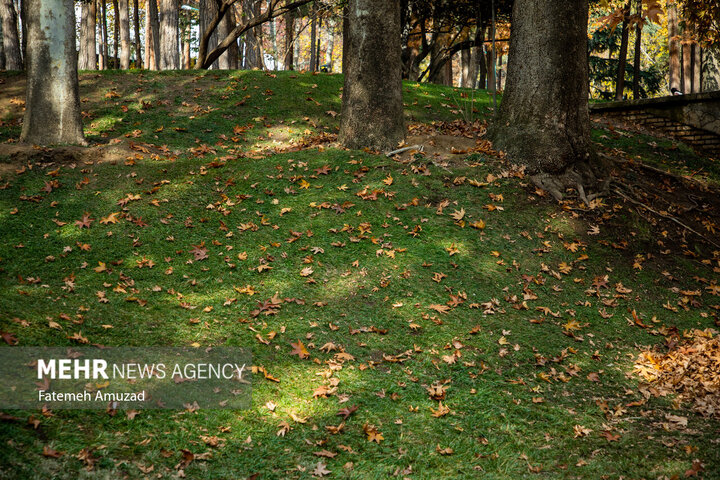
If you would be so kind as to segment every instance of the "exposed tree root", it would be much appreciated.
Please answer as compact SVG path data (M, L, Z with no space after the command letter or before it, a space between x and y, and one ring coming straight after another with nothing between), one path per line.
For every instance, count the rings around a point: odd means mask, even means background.
M559 174L552 174L543 172L530 176L530 180L538 187L549 192L557 201L562 201L565 196L565 191L569 188L574 188L577 192L581 200L589 207L592 200L608 192L609 183L610 177L599 178L599 168L593 168L589 163L579 163L567 169L563 172ZM589 187L593 188L593 193L589 194L585 190Z

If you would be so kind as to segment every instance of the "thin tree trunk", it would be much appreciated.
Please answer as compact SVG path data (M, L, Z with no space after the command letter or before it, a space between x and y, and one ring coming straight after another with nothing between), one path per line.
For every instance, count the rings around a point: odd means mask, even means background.
M178 0L160 0L160 70L175 70L179 69L178 31L179 23L178 11L179 7Z
M461 50L461 87L466 88L471 88L470 83L470 71L472 63L471 57L471 53L472 47L470 48Z
M29 4L26 9L24 20L27 25L28 39L28 53L27 62L28 72L26 106L21 137L21 141L41 145L48 145L64 143L84 144L79 97L74 6L73 0L27 0Z
M80 31L78 68L82 70L94 70L97 68L96 49L96 5L94 0L87 3L81 3L81 27Z
M325 65L327 65L328 72L332 72L333 68L333 57L335 45L335 27L334 22L332 23L328 20L328 27L327 31L328 39L326 45Z
M350 13L348 39L352 55L347 56L346 74L343 92L341 121L339 138L341 143L348 148L372 148L384 150L396 147L405 137L404 117L402 98L402 84L400 8L399 2L383 0L349 0Z
M624 98L625 78L629 37L629 17L631 5L629 1L624 8L624 19L622 25L621 45L620 49L617 75L616 80L616 89L615 100L621 100Z
M668 3L667 10L668 34L669 66L669 87L680 89L682 88L681 74L680 49L678 38L679 33L678 28L678 22L677 5L674 3Z
M642 31L643 27L641 21L637 21L636 25L635 34L634 56L633 71L633 99L640 99L640 77L641 57ZM636 0L636 14L640 19L642 15L642 0Z
M131 54L130 50L131 44L130 40L129 19L129 4L128 0L118 0L117 5L119 9L116 13L119 19L120 41L120 69L124 70L128 70L130 67Z
M113 37L114 41L113 50L113 63L112 68L115 69L119 68L120 35L119 14L119 9L118 0L113 0L113 10L114 26Z
M693 76L692 61L692 42L687 36L682 45L682 70L683 82L682 91L685 93L692 93L692 80Z
M698 93L702 92L702 47L697 43L693 45L693 93Z
M146 47L151 51L148 55L149 70L160 70L160 33L159 16L157 0L147 0L149 6L147 10L146 15L148 16L146 32Z
M552 175L563 175L575 182L574 187L582 180L577 173L569 173L591 159L590 124L588 105L588 66L587 43L588 0L515 0L512 15L507 85L499 113L489 133L495 148L506 152L512 161L526 165L528 173L534 175L542 173L547 175L532 178L536 184Z
M249 69L260 68L259 60L259 49L258 40L256 36L256 29L253 28L247 31L245 35L244 69ZM257 0L245 0L243 5L246 18L253 18L255 15Z
M17 11L12 0L0 0L0 19L2 23L3 46L5 51L5 68L9 70L23 70L23 65L21 53L20 37L18 33L18 20Z
M342 73L345 74L346 72L346 65L349 54L350 43L348 38L349 26L349 10L346 5L343 9L342 37L342 46L343 50L342 55Z
M136 68L142 69L144 65L143 66L142 48L140 36L140 27L139 0L133 0L134 8L134 25L135 35L134 46L136 54Z
M276 24L276 20L274 18L269 22L270 38L272 47L273 65L273 70L278 70L279 56L277 38Z
M316 49L317 45L317 21L315 4L313 4L311 11L311 21L310 44L310 71L316 71L317 51Z
M290 11L284 15L285 25L285 45L284 70L294 70L294 50L293 46L294 42L294 35L295 11Z
M102 46L102 50L101 54L103 59L102 62L102 70L106 70L109 69L108 60L109 62L108 51L108 42L107 13L106 0L99 0L101 7L101 26Z

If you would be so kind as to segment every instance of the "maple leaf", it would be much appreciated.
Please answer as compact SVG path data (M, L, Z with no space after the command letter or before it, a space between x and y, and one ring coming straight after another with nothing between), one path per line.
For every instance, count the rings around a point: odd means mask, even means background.
M327 469L327 465L321 462L318 462L315 469L310 473L315 476L322 477L330 474L332 472Z
M358 410L358 405L353 405L349 407L346 407L338 411L336 415L338 416L342 416L344 420L345 420L355 412Z
M384 438L380 431L373 425L366 423L363 427L363 431L366 433L368 442L375 442L379 444Z
M114 212L105 217L101 218L100 223L103 224L115 224L119 221L118 216L122 213L120 212Z
M194 256L195 261L200 261L208 258L207 252L207 248L205 247L204 246L204 241L199 245L192 245L193 247L190 251Z
M457 221L458 221L462 220L465 216L466 213L463 207L459 210L460 211L456 210L451 214L451 217Z
M300 273L300 276L305 277L307 277L313 274L314 272L312 268L313 267L308 266L308 267L303 268Z
M80 229L85 228L90 228L91 224L93 223L94 219L90 218L90 213L86 212L80 220L75 221L75 225Z
M291 345L293 349L290 354L291 355L298 355L299 358L304 359L309 357L309 352L301 341L299 341L295 344L291 343Z
M446 305L436 304L431 304L428 308L444 314L448 313L450 311L450 307Z

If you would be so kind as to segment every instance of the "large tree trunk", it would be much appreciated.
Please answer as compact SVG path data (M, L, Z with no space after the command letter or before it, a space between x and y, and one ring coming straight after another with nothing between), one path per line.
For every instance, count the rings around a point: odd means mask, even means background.
M28 75L26 101L26 108L21 136L21 141L42 145L48 145L64 143L85 144L82 126L77 73L77 54L75 44L75 20L73 0L24 0L28 2L25 19L28 37L27 58Z
M94 70L97 68L96 49L96 5L95 0L93 0L88 3L81 3L81 20L78 68L82 70Z
M206 31L211 22L218 12L218 6L216 0L200 0L199 5L199 35L202 36ZM217 37L219 36L216 29L211 35L208 41L207 51L210 51L216 47L218 42ZM215 61L210 67L210 69L218 69L218 61Z
M157 0L147 0L146 19L146 57L149 70L159 70L160 45L159 22Z
M259 42L256 34L257 30L254 28L247 31L245 35L244 69L262 68L261 66ZM245 14L245 18L254 18L259 11L259 0L245 0L243 5Z
M178 9L178 0L160 0L160 70L175 70L179 69L178 31L179 24Z
M400 6L398 0L350 0L348 41L351 53L346 59L346 73L343 94L339 139L345 147L357 149L364 148L391 149L405 138L402 95L402 76L400 34Z
M678 27L678 21L677 4L673 3L669 3L667 7L668 39L669 61L669 87L678 89L682 88L681 83L680 46L678 39L679 32Z
M238 68L238 50L237 41L234 41L229 47L218 59L218 68L226 70ZM229 9L219 24L217 30L219 38L225 39L233 30L236 27L234 13L232 9Z
M618 68L615 88L616 86L615 100L622 100L624 96L625 80L625 74L627 61L627 57L629 38L629 16L631 4L630 4L629 0L624 9L624 19L622 23L621 45L620 50Z
M284 15L285 27L285 44L284 48L285 52L284 63L284 70L294 70L294 50L293 46L294 42L294 35L295 11L290 11Z
M143 69L142 47L140 38L139 1L137 0L133 0L134 8L134 25L135 35L134 46L136 54L136 68Z
M512 17L507 83L504 97L498 115L490 132L495 148L504 150L514 162L525 165L530 174L562 174L590 159L591 151L588 99L588 66L587 43L588 0L515 0ZM541 177L534 177L537 183Z
M18 32L17 12L14 5L13 0L0 0L0 19L2 22L3 45L5 53L5 68L9 70L23 70L20 42L20 38Z
M129 19L129 4L128 0L118 0L119 11L117 13L119 19L120 39L120 69L127 70L130 68L130 61L131 55L130 48L131 44L130 40Z

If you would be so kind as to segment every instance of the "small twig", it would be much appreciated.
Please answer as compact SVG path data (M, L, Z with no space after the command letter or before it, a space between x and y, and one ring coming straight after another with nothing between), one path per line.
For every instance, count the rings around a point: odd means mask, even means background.
M411 150L418 150L421 152L425 151L424 150L424 146L422 145L416 144L418 145L414 145L405 147L388 152L385 155L388 157L405 152Z
M717 243L711 240L706 237L701 233L695 230L682 222L676 218L672 216L661 213L653 209L647 205L640 202L622 193L619 189L615 188L614 191L618 195L636 205L641 206L652 213L661 217L672 221L683 227L683 228L700 237L709 243L713 245L718 248L720 248L720 244Z

